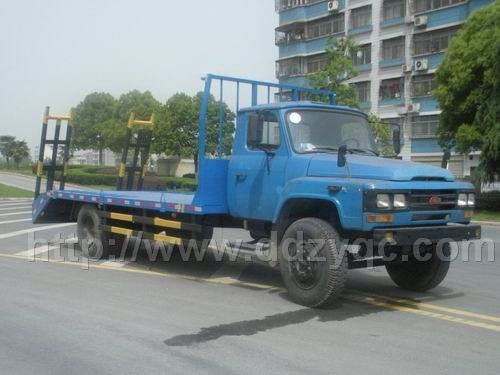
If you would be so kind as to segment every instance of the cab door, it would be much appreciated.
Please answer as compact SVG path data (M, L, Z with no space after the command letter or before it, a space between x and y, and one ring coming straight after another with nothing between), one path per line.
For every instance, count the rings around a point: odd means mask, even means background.
M228 200L230 212L233 216L247 219L272 220L284 183L286 166L289 155L283 139L283 128L277 111L250 112L243 119L237 138L237 148L231 159L228 176Z

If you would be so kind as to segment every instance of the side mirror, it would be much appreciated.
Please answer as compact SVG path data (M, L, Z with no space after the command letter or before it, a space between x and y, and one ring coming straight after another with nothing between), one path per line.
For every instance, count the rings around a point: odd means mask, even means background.
M401 152L401 129L399 128L393 130L393 145L394 151L398 156Z
M337 162L338 167L345 167L347 160L346 156L348 151L348 149L346 145L342 145L339 149L338 152L338 164Z

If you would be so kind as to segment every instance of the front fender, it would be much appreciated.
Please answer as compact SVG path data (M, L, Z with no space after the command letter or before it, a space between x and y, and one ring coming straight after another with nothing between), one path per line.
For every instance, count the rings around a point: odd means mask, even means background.
M341 224L344 229L354 229L359 228L362 223L363 213L362 209L363 201L362 185L352 183L349 179L345 179L314 177L301 177L289 181L283 190L273 218L273 224L277 222L286 203L292 199L310 199L330 201L336 206Z

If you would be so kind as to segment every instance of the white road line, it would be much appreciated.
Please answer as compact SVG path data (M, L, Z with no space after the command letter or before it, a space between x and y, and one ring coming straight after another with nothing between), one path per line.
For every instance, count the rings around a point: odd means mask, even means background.
M22 219L6 221L0 222L0 225L5 224L10 224L24 222L32 221L32 219L30 218L26 219Z
M60 247L58 246L50 246L46 245L44 246L40 246L40 247L24 251L19 252L14 255L18 256L33 259L37 258L36 257L41 255L47 253L47 256L43 258L48 258L48 253L51 251L56 250Z
M9 216L20 215L29 214L33 213L30 211L22 211L24 212L20 212L4 213L0 214L0 217Z
M54 251L60 249L60 245L47 245L46 243L46 245L24 251L19 252L14 254L17 256L23 257L31 259L35 259L36 257L47 253L47 255L44 259L48 259L49 254L48 254L50 251ZM77 242L78 241L76 237L72 237L65 240L63 245L66 244L73 244Z
M12 207L9 207L5 208L1 206L0 207L0 211L7 211L14 210L27 209L31 209L31 206Z
M64 223L60 224L57 224L45 226L31 228L18 231L9 233L3 234L0 235L0 240L6 239L26 234L47 230L60 228L67 227L75 225L75 223Z
M16 208L16 206L24 206L28 205L32 203L31 201L27 201L15 203L11 203L3 204L0 200L0 207L4 208L8 207L12 207Z

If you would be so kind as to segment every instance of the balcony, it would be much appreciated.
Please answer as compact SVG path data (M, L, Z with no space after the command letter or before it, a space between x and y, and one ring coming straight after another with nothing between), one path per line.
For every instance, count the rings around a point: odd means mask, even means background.
M380 24L381 28L385 28L394 26L401 25L405 23L405 18L403 17L399 17L397 18L387 19L380 22Z
M322 16L326 16L331 13L328 9L328 1L322 1L311 4L309 1L308 4L284 10L279 13L279 22L280 26L291 23L296 22L304 21L321 17ZM345 0L339 0L339 11L345 8Z
M299 55L309 55L321 53L325 52L328 45L329 39L333 37L340 37L346 34L342 32L327 36L321 37L313 39L298 41L280 45L279 50L279 59L287 58Z
M405 64L405 58L403 57L395 59L393 59L382 60L379 62L379 66L383 68L386 67L390 67L394 66L403 65Z
M359 72L364 72L373 70L372 69L372 64L370 63L368 64L354 65L355 69Z
M438 141L436 138L420 138L422 139L415 138L417 139L412 139L411 144L411 152L414 153L442 153L443 151L441 147L439 146Z
M359 34L371 32L373 30L373 26L370 24L371 25L366 25L359 27L350 29L349 31L349 35L357 35Z
M405 102L404 96L400 98L388 99L380 99L379 104L381 106L399 106L404 104Z

